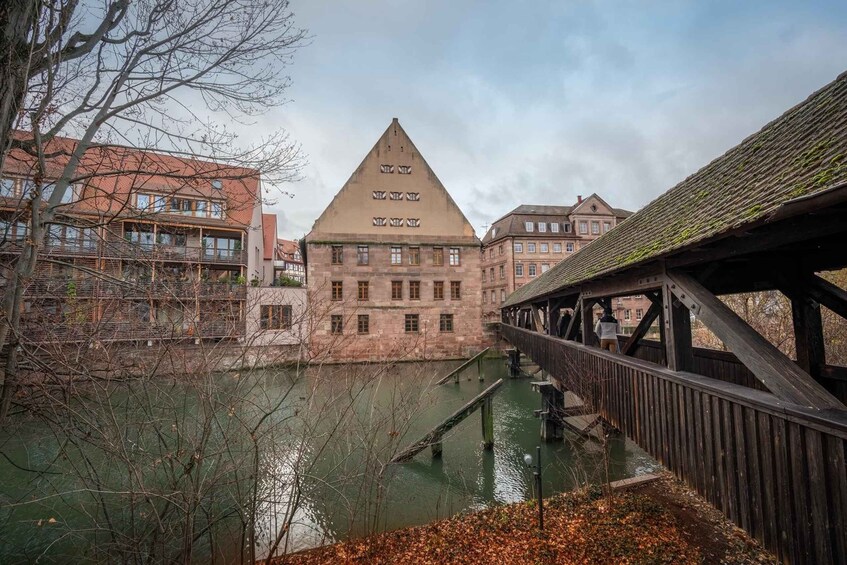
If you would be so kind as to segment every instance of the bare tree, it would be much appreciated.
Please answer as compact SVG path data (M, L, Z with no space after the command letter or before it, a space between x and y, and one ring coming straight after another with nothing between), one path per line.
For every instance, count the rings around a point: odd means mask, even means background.
M227 165L232 176L261 174L267 183L295 179L302 161L298 147L281 131L245 146L223 124L245 120L285 101L284 92L290 81L285 71L295 50L307 39L304 31L295 27L288 5L250 0L116 0L104 3L69 0L46 2L15 0L0 10L5 42L10 46L7 73L11 80L3 86L0 141L7 170L10 157L29 164L27 173L34 187L20 201L19 216L30 226L26 238L20 242L20 254L10 271L3 297L3 318L0 322L0 343L8 342L0 411L0 420L5 419L18 381L17 356L24 289L35 272L46 234L61 212L67 194L76 183L84 185L97 176L168 174L190 181L197 174L164 170L156 163L124 163L102 158L118 145L144 150L153 149L190 159L200 156Z

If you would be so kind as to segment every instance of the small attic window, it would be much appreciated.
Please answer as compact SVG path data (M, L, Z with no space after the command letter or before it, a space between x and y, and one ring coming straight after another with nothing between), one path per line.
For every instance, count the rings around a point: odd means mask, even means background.
M398 170L399 174L411 174L412 170L412 166L398 166Z
M390 225L393 227L400 227L404 224L402 218L391 218L390 221Z
M218 179L215 179L211 181L211 187L218 190L222 189L222 180Z
M410 201L419 201L420 199L420 193L416 192L407 192L406 195L406 199Z
M401 192L391 192L390 195L390 199L393 200L402 200L403 198L403 193Z
M381 165L380 166L380 172L383 173L393 173L394 171L394 166L392 165L387 164L383 164Z
M374 217L373 220L373 225L376 226L385 226L386 224L386 218L382 217Z
M407 226L410 227L420 227L420 219L416 218L408 218L407 221Z
M373 199L380 200L385 200L387 195L387 191L373 191Z
M597 207L596 204L592 204L591 207L592 212L596 212L597 211Z

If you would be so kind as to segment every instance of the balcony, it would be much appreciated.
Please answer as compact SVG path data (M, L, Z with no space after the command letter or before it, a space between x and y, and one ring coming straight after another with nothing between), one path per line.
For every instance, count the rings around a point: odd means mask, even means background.
M245 322L236 320L214 320L185 325L143 321L129 322L97 322L50 321L46 320L38 321L30 320L22 326L23 341L33 343L81 343L90 342L168 340L207 339L235 339L245 335Z
M163 279L154 281L147 280L125 281L93 277L83 277L69 278L58 276L38 276L31 280L25 291L25 296L58 299L79 298L114 299L177 299L222 300L246 300L246 286L204 281L184 281ZM0 289L5 285L1 282Z

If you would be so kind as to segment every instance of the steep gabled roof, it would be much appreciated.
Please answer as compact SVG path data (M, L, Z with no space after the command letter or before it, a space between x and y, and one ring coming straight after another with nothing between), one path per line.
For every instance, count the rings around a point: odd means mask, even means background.
M273 260L277 237L277 218L276 214L268 214L262 213L262 220L263 252L263 260Z
M847 72L733 148L675 186L591 244L510 295L503 306L511 306L577 285L595 277L629 269L669 255L704 241L721 238L740 228L763 220L789 201L821 192L847 182Z

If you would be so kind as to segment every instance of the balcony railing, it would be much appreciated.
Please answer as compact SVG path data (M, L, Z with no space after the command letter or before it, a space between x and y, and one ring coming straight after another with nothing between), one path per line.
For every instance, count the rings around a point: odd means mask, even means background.
M191 339L235 339L243 336L245 332L245 321L227 320L218 320L187 324L142 321L128 322L76 322L69 320L59 321L33 320L24 323L22 327L22 341L33 343L82 343L90 341L99 341L103 342L116 341L178 340Z
M136 243L123 240L109 240L90 242L49 242L41 251L48 256L83 256L138 260L173 261L227 265L247 265L247 253L243 250L222 250L199 247L161 245ZM8 240L0 244L0 253L20 253L23 241L19 240Z
M31 279L25 291L26 296L61 299L74 298L98 298L145 299L149 298L162 299L172 298L179 299L222 300L246 300L246 285L229 284L204 281L182 281L163 279L152 281L146 280L126 281L92 277L68 278L56 276L38 276ZM0 289L5 285L0 282Z

